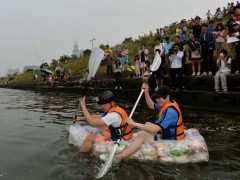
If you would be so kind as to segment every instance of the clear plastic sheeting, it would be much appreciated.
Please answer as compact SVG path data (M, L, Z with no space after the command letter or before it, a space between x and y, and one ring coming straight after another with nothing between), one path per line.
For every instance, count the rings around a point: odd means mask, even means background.
M209 158L208 148L203 137L199 134L198 130L194 129L190 129L185 131L186 136L184 140L164 140L156 141L153 143L143 144L140 150L130 157L130 159L147 160L151 160L163 162L185 163L208 162ZM68 128L69 132L69 143L75 146L80 147L82 143L86 137L89 133L98 133L98 128L93 128L89 126L81 126L77 124L71 126ZM111 153L112 149L114 146L114 142L103 142L99 143L95 143L93 147L93 154L107 154ZM117 152L123 151L130 144L123 140L118 147ZM136 134L133 135L136 136Z

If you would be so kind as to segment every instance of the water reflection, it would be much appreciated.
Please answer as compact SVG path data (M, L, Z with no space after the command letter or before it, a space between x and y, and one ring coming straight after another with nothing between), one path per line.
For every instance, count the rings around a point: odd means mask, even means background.
M53 180L58 179L74 180L75 179L93 179L97 173L101 163L99 159L89 154L77 154L77 149L68 145L68 134L66 128L66 124L72 124L72 118L76 111L78 102L80 96L61 93L51 93L0 89L0 151L1 155L0 172L0 178L8 180L17 179L32 179L36 180L49 179ZM224 114L211 113L206 111L196 111L183 108L185 123L187 128L196 127L205 138L210 152L210 159L209 163L179 165L154 162L139 162L135 160L124 162L112 168L104 179L236 179L240 178L239 151L240 143L238 139L240 132L239 116L228 116ZM143 122L150 121L154 122L157 117L157 113L153 111L148 110L145 103L140 103L137 108L133 118ZM99 109L93 97L89 97L88 106L92 113L97 113ZM119 101L119 105L126 109L129 114L133 106L133 102Z

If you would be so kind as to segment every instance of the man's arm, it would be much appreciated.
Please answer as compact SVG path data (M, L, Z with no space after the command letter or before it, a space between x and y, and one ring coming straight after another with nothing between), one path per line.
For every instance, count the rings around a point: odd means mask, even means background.
M142 89L144 89L144 93L146 102L149 108L152 109L156 109L154 107L154 103L151 98L149 94L149 88L147 84L145 82L142 86Z

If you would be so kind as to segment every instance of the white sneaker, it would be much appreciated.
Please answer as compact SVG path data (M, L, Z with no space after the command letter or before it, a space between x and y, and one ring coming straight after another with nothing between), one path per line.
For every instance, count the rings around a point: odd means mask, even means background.
M154 89L156 91L160 88L158 86Z
M197 76L200 76L200 72L199 73L198 71Z
M119 89L122 89L120 85Z
M114 88L117 89L117 86Z
M237 70L235 73L235 75L240 75L239 71Z
M195 76L196 74L194 71L191 76Z
M202 75L205 76L207 75L206 72L203 72Z
M212 76L212 72L210 70L208 74L210 76Z

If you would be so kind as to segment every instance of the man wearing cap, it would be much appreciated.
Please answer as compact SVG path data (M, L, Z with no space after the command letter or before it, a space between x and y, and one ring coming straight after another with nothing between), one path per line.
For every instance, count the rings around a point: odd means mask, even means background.
M192 28L195 39L199 40L199 39L201 32L201 26L200 19L202 19L198 16L196 16L195 19L195 25L192 26Z
M77 116L77 117L72 120L77 121L85 121L90 125L96 127L98 127L101 132L101 134L92 133L87 136L80 148L80 152L87 152L91 151L93 144L97 142L96 140L97 136L101 136L101 138L107 141L109 140L116 141L119 139L122 132L126 124L126 120L128 116L125 110L115 104L115 95L110 91L105 91L102 93L98 96L99 101L98 102L103 112L101 115L91 115L88 110L86 106L86 103L85 96L79 99L82 109L84 116L82 117ZM123 136L123 140L127 141L131 139L133 135L132 128L130 125L127 125L126 131L125 131Z
M120 153L115 156L116 160L120 160L128 157L137 152L141 148L142 144L147 143L153 143L153 142L161 139L176 140L181 140L185 138L184 131L184 127L182 115L181 111L177 103L171 99L171 89L167 86L161 86L150 98L148 85L145 82L142 87L144 91L146 102L149 108L157 110L159 112L159 116L155 123L147 122L144 124L136 122L130 118L127 119L127 123L133 127L143 130L144 131L139 132L132 142L124 151ZM152 98L155 100L153 102Z

